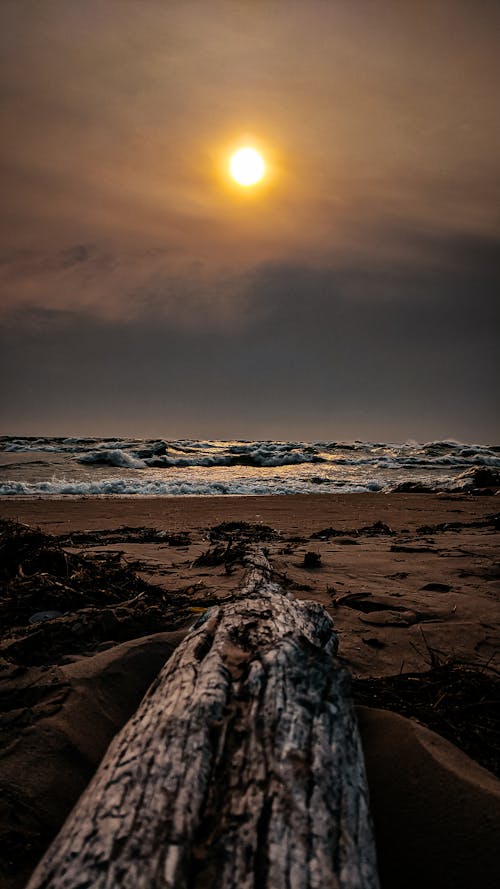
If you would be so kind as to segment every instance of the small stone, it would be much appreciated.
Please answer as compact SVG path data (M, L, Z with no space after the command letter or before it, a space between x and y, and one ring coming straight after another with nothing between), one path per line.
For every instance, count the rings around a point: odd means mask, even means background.
M321 561L321 555L318 553L309 551L305 553L303 563L303 567L310 569L315 569L320 567Z
M386 647L386 643L376 637L362 637L362 641L364 644L376 649L381 649Z
M63 616L62 612L54 610L48 610L35 613L29 617L29 623L32 624L52 620Z

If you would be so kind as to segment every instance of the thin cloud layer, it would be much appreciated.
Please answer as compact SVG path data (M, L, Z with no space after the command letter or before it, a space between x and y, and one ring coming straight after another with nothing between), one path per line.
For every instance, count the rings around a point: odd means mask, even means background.
M383 408L394 435L419 437L418 418L430 438L447 416L445 435L472 434L493 394L496 367L492 328L497 319L500 182L498 163L500 127L497 111L499 7L493 3L385 2L381 4L269 3L178 3L56 0L49 4L5 0L1 9L3 167L0 270L1 320L9 381L3 392L8 425L36 431L37 404L44 402L51 427L63 430L69 381L82 409L70 422L101 425L108 390L118 427L148 435L159 416L181 434L247 434L272 417L272 435L315 437L340 423L346 434L367 435ZM268 158L271 173L266 187L251 197L231 188L224 173L228 152L241 138L255 138ZM133 401L134 381L123 387L129 353L148 397ZM198 433L190 417L205 401L210 380L211 418ZM483 435L491 437L497 426L490 416L482 420ZM68 348L80 330L87 352ZM13 343L24 361L14 374ZM437 386L447 406L431 397ZM63 355L67 372L60 372L57 355Z

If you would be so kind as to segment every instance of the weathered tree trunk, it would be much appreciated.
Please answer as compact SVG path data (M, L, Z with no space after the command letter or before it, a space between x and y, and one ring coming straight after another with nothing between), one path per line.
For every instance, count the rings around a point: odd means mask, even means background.
M210 609L176 650L151 687L133 718L114 739L99 769L29 882L28 889L171 889L314 889L375 889L378 885L363 758L345 671L335 658L337 643L330 618L319 604L293 601L271 582L268 562L262 557L255 559L235 602Z

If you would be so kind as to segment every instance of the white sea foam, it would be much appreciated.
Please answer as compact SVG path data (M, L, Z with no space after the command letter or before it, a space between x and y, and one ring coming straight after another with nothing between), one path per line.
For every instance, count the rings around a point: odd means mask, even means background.
M319 463L326 462L324 458L317 455L310 455L299 452L284 453L280 451L274 453L257 448L253 450L217 454L202 456L197 455L180 457L172 456L168 454L145 459L145 464L152 468L198 466L202 467L233 466L248 466L274 468L281 466L288 466L312 463Z
M0 496L79 495L132 495L153 496L200 495L204 496L223 495L288 495L302 493L318 493L322 489L312 483L303 481L285 481L281 479L266 480L260 483L256 480L248 481L241 480L204 482L176 481L168 482L155 479L119 478L102 479L94 481L76 481L54 478L49 481L33 483L14 481L7 481L0 485ZM365 485L349 484L336 488L336 492L351 493L360 493L380 490L380 486L376 481Z
M24 437L2 436L0 440L0 452L47 452L43 461L16 461L15 467L6 459L0 471L11 478L0 486L0 494L177 494L246 494L299 493L337 491L394 490L398 485L415 484L428 490L454 490L473 486L470 473L479 469L495 471L500 469L500 447L448 441L397 444L376 442L294 441L213 441L63 437ZM458 478L465 472L470 472L466 478Z
M406 445L400 447L381 445L358 447L355 453L348 447L342 446L332 447L307 445L303 443L259 442L237 443L216 443L206 442L192 443L189 448L185 444L156 442L150 446L131 447L130 443L117 447L106 448L102 446L79 457L79 462L87 464L91 463L140 469L147 468L169 468L243 466L269 468L307 464L331 463L337 466L368 466L384 469L412 468L416 467L432 469L449 466L459 469L478 465L500 467L500 454L494 450L476 446L444 453L443 449L426 452L424 448L412 448L413 454Z

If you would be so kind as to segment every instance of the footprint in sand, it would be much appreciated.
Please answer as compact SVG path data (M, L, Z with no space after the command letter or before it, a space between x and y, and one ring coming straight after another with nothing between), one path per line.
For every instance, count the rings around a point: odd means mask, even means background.
M380 597L376 597L367 592L346 593L334 601L337 607L342 605L364 613L358 618L364 623L377 626L401 626L408 627L420 622L436 621L441 622L448 619L454 614L455 610L447 611L428 610L424 612L415 610L402 606L396 606L391 600Z

